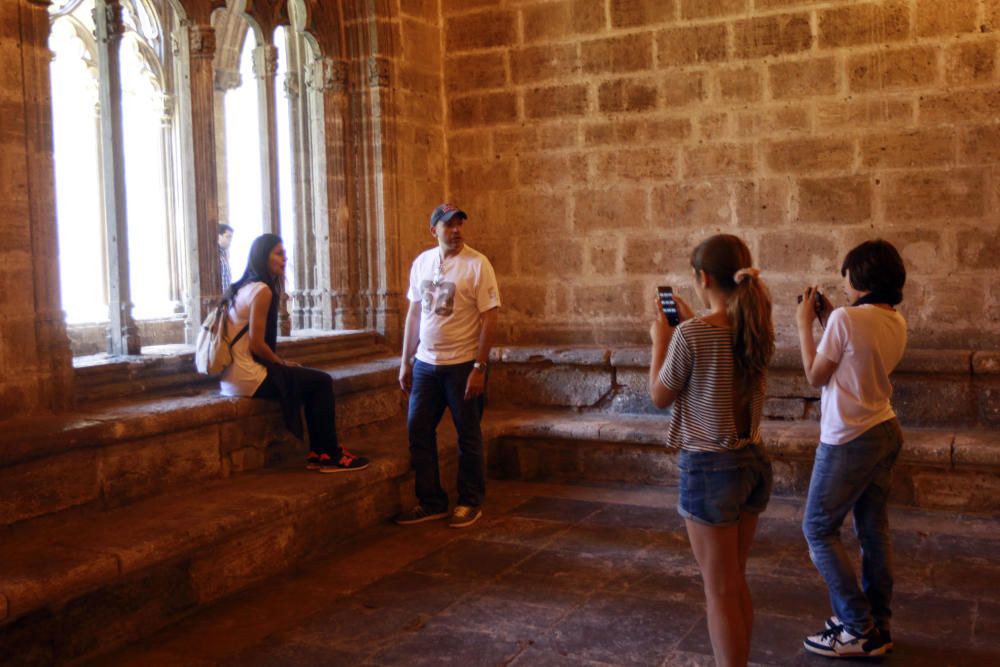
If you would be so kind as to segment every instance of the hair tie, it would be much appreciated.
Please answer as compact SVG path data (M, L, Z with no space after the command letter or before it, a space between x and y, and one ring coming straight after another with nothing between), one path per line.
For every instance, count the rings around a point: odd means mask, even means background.
M753 267L749 267L738 270L733 277L734 283L738 284L747 278L751 278L755 279L759 277L760 273L759 269Z

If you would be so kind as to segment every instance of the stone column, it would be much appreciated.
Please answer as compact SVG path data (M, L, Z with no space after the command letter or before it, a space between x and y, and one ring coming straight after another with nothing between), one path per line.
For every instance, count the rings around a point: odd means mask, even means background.
M50 67L52 54L48 47L50 24L48 12L49 0L23 0L0 12L9 30L21 39L20 55L10 59L0 57L4 68L20 68L22 77L25 169L27 220L22 221L30 235L30 287L22 286L31 292L26 295L20 290L8 290L11 299L0 297L0 304L9 315L5 318L9 326L0 325L0 350L9 351L0 373L0 389L0 418L14 415L25 409L59 410L72 405L74 376L70 344L61 307L55 198ZM30 335L33 318L34 354L19 346L19 334ZM12 110L20 94L10 96ZM38 377L27 377L33 365ZM16 187L18 177L10 179ZM16 129L6 136L16 136ZM8 31L0 30L6 39Z
M188 282L190 290L187 306L188 318L188 341L193 342L203 318L219 299L221 288L221 277L219 273L219 252L217 243L218 193L215 135L213 57L215 50L215 30L209 25L187 25L181 29L187 32L178 39L181 62L187 64L189 75L188 94L182 98L182 112L190 121L180 125L189 127L185 143L190 146L190 156L187 160L184 170L189 209L185 219L188 257Z
M277 49L271 44L262 44L255 48L253 54L253 69L258 81L261 163L261 189L265 219L264 229L269 233L280 234L280 216L277 147L276 91ZM291 332L291 321L287 306L288 297L282 287L280 298L279 313L279 334L287 337Z
M322 175L323 179L315 184L316 212L317 264L320 270L319 281L320 307L325 322L332 320L332 325L338 329L359 329L361 325L358 309L357 255L351 219L348 188L351 159L348 108L348 66L346 62L325 57L312 62L308 86L321 96L321 101L311 110L313 127L322 128L323 145L315 147L317 176Z
M242 85L242 78L239 70L224 70L216 69L214 75L215 86L214 105L214 122L217 174L217 188L218 222L232 224L229 212L229 207L227 185L227 157L226 134L225 101L226 94Z
M109 318L108 353L114 355L140 355L141 347L138 332L132 313L129 264L121 84L119 54L123 30L121 0L96 0L94 14L98 50L99 90L101 113L101 149L103 178L104 211L107 234L109 281Z
M302 114L305 104L305 98L300 77L300 52L298 48L299 37L289 28L286 32L288 51L286 56L287 71L282 85L288 112L291 165L291 193L284 193L292 198L292 219L291 232L295 240L295 256L292 268L295 276L295 289L288 294L291 305L291 319L295 328L312 328L311 303L315 258L309 188L310 172L310 155L307 126L303 122Z

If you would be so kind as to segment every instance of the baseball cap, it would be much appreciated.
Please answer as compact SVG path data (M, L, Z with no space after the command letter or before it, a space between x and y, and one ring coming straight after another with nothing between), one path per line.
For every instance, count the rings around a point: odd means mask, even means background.
M459 216L463 219L468 219L468 215L463 211L454 205L447 203L442 203L433 210L430 219L430 226L434 227L437 223L442 221L446 222L455 216Z

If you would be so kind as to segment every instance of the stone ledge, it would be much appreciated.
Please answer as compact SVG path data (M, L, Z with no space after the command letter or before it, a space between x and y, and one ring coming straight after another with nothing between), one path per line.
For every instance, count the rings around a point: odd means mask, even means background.
M501 414L505 424L503 437L574 439L594 442L625 443L660 446L672 452L676 451L666 446L666 426L669 421L667 416L619 415L604 413L577 414L564 411L524 411L505 410L492 412ZM952 430L904 429L904 446L900 456L901 463L951 468L953 463L1000 469L1000 436L989 432L970 431L958 435ZM814 422L765 422L761 429L767 451L781 458L812 460L819 440L819 425Z
M544 363L589 366L609 365L616 368L648 368L650 361L650 351L648 347L625 346L621 347L604 347L582 346L574 348L501 346L494 350L493 359L502 363L519 364ZM978 374L988 375L1000 374L1000 352L961 350L943 350L909 349L895 372L901 374L965 375ZM772 361L771 370L801 372L801 358L798 348L778 348Z
M200 426L253 416L278 414L278 408L274 402L220 396L216 388L197 387L184 394L124 402L117 401L89 404L72 413L43 417L34 416L4 421L0 438L0 468L82 447L98 447L123 441L176 432ZM398 358L391 356L324 368L333 378L335 395L342 396L395 384L398 374Z

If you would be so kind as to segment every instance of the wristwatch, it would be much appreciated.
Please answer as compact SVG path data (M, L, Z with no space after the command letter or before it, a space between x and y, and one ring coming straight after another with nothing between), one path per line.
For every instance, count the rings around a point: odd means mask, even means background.
M481 370L485 372L487 368L487 363L483 362L480 362L476 361L473 365L473 369Z

